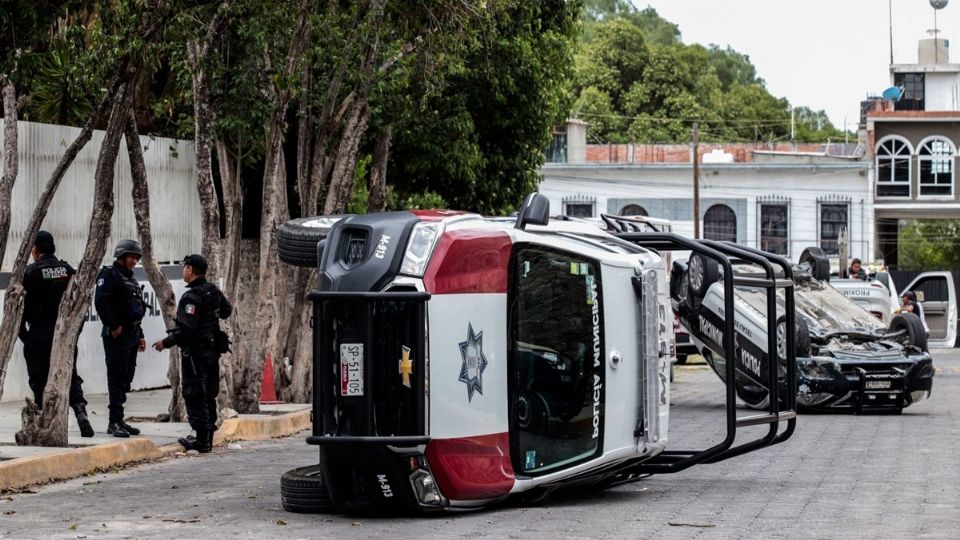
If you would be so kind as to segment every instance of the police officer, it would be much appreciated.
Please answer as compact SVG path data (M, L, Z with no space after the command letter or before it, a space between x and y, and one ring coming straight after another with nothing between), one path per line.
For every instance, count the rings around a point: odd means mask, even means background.
M208 264L205 258L196 253L183 258L183 279L187 284L187 290L181 298L178 307L176 325L167 337L154 343L153 347L158 351L178 345L181 349L181 375L183 392L189 423L196 432L196 437L179 438L178 442L187 450L196 450L202 453L210 452L217 419L217 397L219 390L219 357L228 344L219 327L219 319L225 319L231 315L233 307L216 286L205 279Z
M35 403L42 408L43 393L48 378L55 325L61 300L70 279L76 272L68 263L55 257L55 241L49 232L40 230L37 235L32 252L34 263L27 266L23 279L23 285L25 290L24 311L19 333L27 368L29 385L33 393ZM77 351L74 347L74 360L69 397L69 403L74 412L83 437L92 437L94 433L87 415L82 387L83 380L78 376L76 369Z
M109 399L109 421L107 433L122 438L140 434L140 430L124 422L124 403L135 373L137 353L145 350L146 344L141 326L146 309L142 288L133 276L133 269L144 254L140 245L136 240L120 240L114 250L114 263L108 267L103 267L98 275L95 297L95 304L98 315L103 324L102 337L105 353Z

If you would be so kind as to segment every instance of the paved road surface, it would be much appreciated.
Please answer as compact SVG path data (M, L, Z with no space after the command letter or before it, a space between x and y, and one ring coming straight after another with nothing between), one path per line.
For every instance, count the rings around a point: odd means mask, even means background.
M957 462L960 434L960 350L933 352L939 369L932 399L909 408L900 416L802 415L797 432L788 443L715 465L698 466L678 474L660 476L610 490L558 497L543 506L499 508L491 511L426 519L378 519L283 513L279 499L279 475L287 469L313 462L315 450L305 445L300 437L244 445L240 450L221 449L208 456L173 459L40 488L34 493L0 496L0 538L371 538L449 537L534 538L839 538L957 538L960 521L960 467ZM670 439L677 447L688 447L698 438L719 436L719 381L705 368L694 366L678 371Z

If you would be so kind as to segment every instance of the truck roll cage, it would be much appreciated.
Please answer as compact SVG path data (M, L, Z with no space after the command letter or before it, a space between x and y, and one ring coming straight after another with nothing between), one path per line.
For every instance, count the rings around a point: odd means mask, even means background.
M794 343L795 316L793 271L791 263L782 257L730 242L721 242L706 240L692 240L673 233L655 232L631 232L631 224L623 227L611 227L615 237L642 247L662 251L690 251L717 261L723 269L724 307L724 336L722 353L726 359L724 380L726 387L726 436L720 443L702 450L666 450L644 462L629 467L617 475L637 475L679 472L699 463L714 463L785 441L792 435L796 424L796 363ZM763 288L766 294L768 379L767 384L769 398L765 413L742 416L737 416L735 383L736 355L736 312L734 305L736 287ZM785 317L786 359L778 359L777 334L777 289L783 289L785 300ZM762 437L734 446L738 428L768 424L768 433ZM763 269L765 277L734 276L733 265L738 263L753 264ZM786 385L781 385L776 362L786 361ZM786 422L786 428L780 431L780 422ZM776 267L783 273L778 279ZM786 396L779 395L785 386Z

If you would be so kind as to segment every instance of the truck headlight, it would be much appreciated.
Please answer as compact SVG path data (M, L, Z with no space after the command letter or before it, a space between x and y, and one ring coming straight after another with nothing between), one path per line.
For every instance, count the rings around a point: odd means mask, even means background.
M440 505L443 501L438 487L432 475L427 471L423 469L419 469L411 474L410 481L419 502L423 504L434 505Z
M407 245L400 271L400 273L417 277L422 277L433 250L442 234L443 230L442 222L420 222L415 225Z
M799 363L798 367L801 375L806 378L812 380L829 380L834 378L835 366L834 364L829 362L809 361L810 362ZM829 369L833 366L833 370Z

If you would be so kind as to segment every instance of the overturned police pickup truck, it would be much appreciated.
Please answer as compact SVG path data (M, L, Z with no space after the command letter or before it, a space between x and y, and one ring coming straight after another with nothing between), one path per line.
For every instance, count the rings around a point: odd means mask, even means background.
M787 440L795 426L795 393L773 401L764 413L738 418L733 391L725 393L727 438L704 450L667 450L667 434L670 406L669 368L673 323L662 251L691 250L729 268L733 249L714 249L669 233L641 231L630 219L606 218L602 226L562 216L550 220L548 199L535 193L525 200L517 217L493 218L452 211L410 211L331 218L302 218L278 227L278 248L283 262L318 268L319 280L312 293L314 362L313 429L306 443L319 447L317 461L281 476L283 508L296 512L367 512L412 513L475 509L511 498L538 499L561 487L602 487L721 460ZM766 434L746 443L736 439L738 427L760 425ZM754 260L766 260L762 254L746 254ZM792 345L792 330L783 337Z
M823 280L815 279L816 272L829 264L817 249L804 251L800 263L792 268L795 311L795 341L797 404L802 409L851 409L858 413L866 409L883 409L899 413L906 407L930 395L934 373L932 359L927 349L927 336L920 318L910 312L893 316L889 326ZM775 306L777 366L784 385L787 359L786 341L782 338L787 327L788 304L782 294L778 294L773 307L766 292L752 281L762 273L754 264L733 264L733 276L729 276L712 260L693 254L688 261L675 262L672 269L671 292L673 306L682 324L693 336L708 363L722 379L728 371L724 346L730 333L723 330L725 313L735 312L735 385L738 397L751 407L766 408L769 398L768 371L769 365L768 315ZM734 281L733 298L727 296L723 281Z

